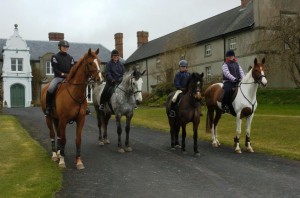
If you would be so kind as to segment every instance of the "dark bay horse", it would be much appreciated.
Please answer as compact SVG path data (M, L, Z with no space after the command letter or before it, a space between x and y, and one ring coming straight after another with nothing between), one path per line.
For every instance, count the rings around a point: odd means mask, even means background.
M265 87L267 84L267 80L264 71L265 57L260 64L255 57L254 63L254 67L249 70L248 72L239 84L236 91L233 95L232 101L232 105L234 112L231 112L232 115L236 116L236 135L234 139L235 145L235 153L242 153L239 144L239 139L241 132L241 127L242 119L246 117L246 139L245 143L248 152L254 152L251 146L250 141L250 136L251 124L257 105L256 95L258 86L261 85ZM217 126L222 114L221 107L221 103L223 94L222 83L211 84L206 90L205 95L207 109L206 128L206 132L211 132L212 140L212 144L214 148L220 146L219 140L217 138Z
M200 123L201 109L201 103L202 97L201 95L203 83L203 78L204 74L202 72L201 74L197 73L192 73L189 78L187 82L187 86L185 92L179 100L178 105L178 110L175 117L169 117L169 113L171 106L172 99L175 93L175 92L170 93L167 98L166 105L166 111L170 127L171 143L171 149L175 151L175 148L181 148L182 152L185 152L186 127L189 122L193 122L193 131L194 147L194 151L195 155L199 156L198 145L197 143L198 139L198 127ZM180 125L182 129L182 145L180 146L178 138L180 129Z
M75 121L77 123L76 134L76 163L77 169L85 169L81 159L81 134L84 125L87 105L86 94L86 88L90 80L94 80L97 81L102 79L100 71L100 61L98 58L99 48L94 52L90 49L84 55L72 68L66 80L61 83L58 87L56 93L53 110L51 116L46 116L46 122L49 129L52 146L52 159L55 161L59 160L59 167L66 167L64 159L65 153L64 153L66 141L66 125L71 122ZM41 106L44 113L46 108L46 95L49 84L48 84L42 89L41 102ZM55 130L57 134L57 150L55 147Z
M106 104L103 111L99 109L100 101L101 94L105 86L105 83L99 84L95 84L93 88L93 102L97 117L99 132L99 145L102 145L110 143L107 137L107 126L111 115L115 115L116 123L117 127L118 141L118 152L123 153L126 151L129 152L133 150L129 143L129 138L130 126L131 120L133 116L133 111L137 102L142 102L142 85L143 81L141 77L145 72L134 71L132 72L128 72L124 74L122 82L116 86L115 90L110 100L111 107ZM126 124L125 128L126 134L125 144L125 148L123 148L121 141L122 128L121 123L121 119L122 115L126 117Z

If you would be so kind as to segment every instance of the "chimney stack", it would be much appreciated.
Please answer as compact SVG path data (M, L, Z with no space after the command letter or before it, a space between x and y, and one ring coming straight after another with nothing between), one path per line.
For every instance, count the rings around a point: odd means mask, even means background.
M251 0L241 0L241 8L245 8L249 2Z
M119 54L119 56L123 58L123 33L117 33L114 35L115 43L115 49L118 50Z
M145 31L138 31L137 34L137 46L138 48L142 45L148 42L148 39L149 33Z
M64 40L64 33L53 32L49 32L48 37L49 35L49 41L59 41Z

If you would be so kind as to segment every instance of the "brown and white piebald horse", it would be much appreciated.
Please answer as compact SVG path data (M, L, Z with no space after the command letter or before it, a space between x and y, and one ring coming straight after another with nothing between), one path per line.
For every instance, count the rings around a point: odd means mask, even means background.
M235 145L235 153L241 153L241 149L239 145L239 139L241 132L241 127L242 119L246 117L246 137L245 144L248 152L254 152L251 146L250 141L250 136L251 124L257 105L256 95L258 86L261 85L265 87L267 84L267 80L264 71L265 57L260 64L255 57L254 66L248 72L238 85L234 94L232 98L232 106L233 108L231 114L236 116L236 135L234 139ZM222 102L222 97L225 91L222 89L223 83L216 83L209 86L205 91L205 97L207 109L206 128L206 132L211 132L212 140L212 146L216 147L220 146L219 140L217 138L217 126L222 114L221 106Z

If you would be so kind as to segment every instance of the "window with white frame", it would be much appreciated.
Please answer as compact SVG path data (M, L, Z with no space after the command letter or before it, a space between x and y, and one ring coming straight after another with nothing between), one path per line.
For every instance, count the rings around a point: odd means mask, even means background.
M161 63L160 57L157 57L156 60L156 67L160 67Z
M205 70L206 76L205 74L207 82L210 82L211 80L211 68L212 67L208 66L204 68L206 69Z
M231 50L235 50L236 48L236 38L234 37L235 38L230 38L228 41L230 51Z
M12 58L11 61L11 71L19 72L17 71L23 71L23 59L21 58Z
M211 52L212 54L211 50L211 46L212 45L208 44L206 45L205 46L205 56L211 56Z
M51 63L51 61L46 61L46 75L51 75L55 74L53 73L53 69Z

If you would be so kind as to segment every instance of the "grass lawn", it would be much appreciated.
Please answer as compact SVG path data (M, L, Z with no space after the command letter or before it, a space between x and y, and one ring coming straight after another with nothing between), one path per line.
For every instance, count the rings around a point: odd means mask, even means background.
M300 160L300 105L286 104L275 105L269 104L259 104L252 123L251 138L251 143L255 152L261 152L279 156L286 157L291 159ZM169 133L169 127L165 110L165 108L150 108L141 106L139 109L135 110L132 124L146 127L160 130ZM218 131L218 136L221 144L229 146L233 146L233 139L235 135L235 117L228 114L224 114L219 122ZM198 132L200 140L211 141L211 134L205 132L206 110L204 106L202 115ZM242 148L244 147L245 135L245 120L243 120L242 127L242 131L240 140L240 144ZM192 124L190 123L187 128L187 136L192 137Z
M34 140L27 133L13 116L0 115L0 132L1 136L0 141L0 185L0 197L53 197L55 192L61 188L62 180L62 175L60 170L56 164L51 161L47 152Z

